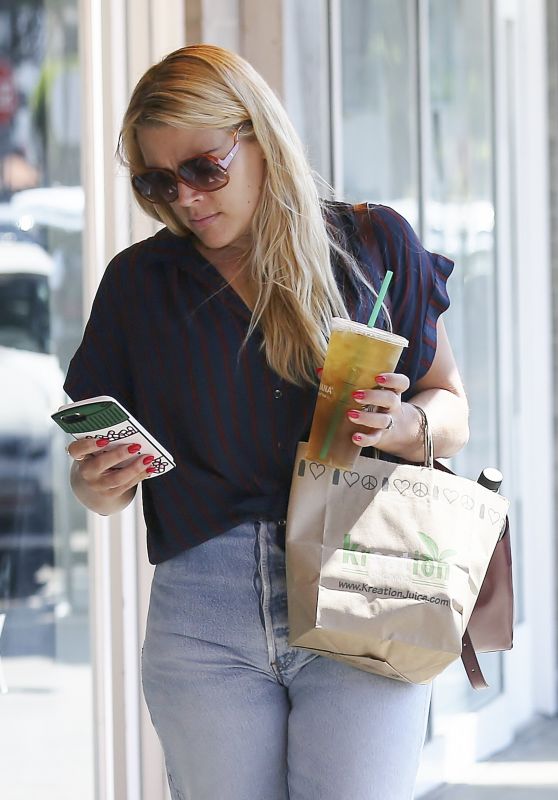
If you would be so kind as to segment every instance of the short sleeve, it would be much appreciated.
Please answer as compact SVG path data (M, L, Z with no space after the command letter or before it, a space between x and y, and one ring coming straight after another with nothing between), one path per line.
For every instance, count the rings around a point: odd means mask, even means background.
M397 211L385 206L366 204L358 213L367 215L367 222L370 235L365 243L369 262L381 260L380 271L382 277L389 268L394 274L389 291L389 302L393 331L409 340L409 346L404 352L397 369L409 377L411 386L426 374L433 361L437 343L437 322L439 317L450 305L446 284L454 266L453 262L444 256L427 251L408 222ZM359 226L361 232L366 220L361 220Z
M123 323L123 310L126 302L131 302L129 295L129 281L126 280L125 255L121 254L111 261L102 278L92 305L91 313L84 332L82 342L71 360L64 385L64 389L73 402L100 395L109 395L120 401L126 407L133 408L133 401L128 363L126 336L127 328Z

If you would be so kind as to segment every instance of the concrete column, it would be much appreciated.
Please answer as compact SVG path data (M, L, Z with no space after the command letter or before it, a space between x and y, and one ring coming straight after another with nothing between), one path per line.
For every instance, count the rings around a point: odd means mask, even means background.
M186 0L185 5L187 40L187 44L202 42L218 45L240 53L240 6L241 0Z
M258 70L281 98L283 94L283 0L213 0L189 0L185 3L186 19L187 43L205 42L222 46L237 52L244 57Z
M260 73L279 96L283 99L284 89L283 58L284 51L283 44L283 0L240 0L241 6L240 41L240 52Z

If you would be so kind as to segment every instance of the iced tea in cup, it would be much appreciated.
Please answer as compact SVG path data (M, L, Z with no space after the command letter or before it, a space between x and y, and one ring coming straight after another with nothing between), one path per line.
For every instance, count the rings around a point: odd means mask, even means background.
M348 420L346 412L356 405L351 393L364 388L376 388L375 376L384 372L394 372L404 347L408 347L408 341L404 338L380 329L340 318L334 318L311 428L306 457L311 461L318 461L333 467L350 470L361 450L352 440L352 435L359 430L367 431Z

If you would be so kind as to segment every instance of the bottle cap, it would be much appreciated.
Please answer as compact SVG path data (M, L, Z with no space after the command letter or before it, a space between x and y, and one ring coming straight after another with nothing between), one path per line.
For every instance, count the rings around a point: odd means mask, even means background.
M488 467L483 469L477 481L486 488L492 491L498 491L503 480L503 475L497 468Z

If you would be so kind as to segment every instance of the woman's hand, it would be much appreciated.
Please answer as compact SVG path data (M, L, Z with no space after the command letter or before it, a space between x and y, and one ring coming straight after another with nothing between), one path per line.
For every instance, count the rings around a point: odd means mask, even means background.
M153 460L153 456L149 456L133 458L141 449L140 445L120 445L107 450L109 439L81 439L70 444L67 448L68 455L74 459L71 472L71 481L74 492L80 501L90 509L104 515L116 512L127 506L133 498L138 484L154 471L149 465ZM131 462L122 468L118 466L132 458Z
M395 436L396 428L401 433L403 427L408 425L407 418L408 414L404 411L400 396L408 389L410 384L407 376L397 373L384 373L374 378L379 388L355 391L352 395L355 407L347 412L348 419L357 425L365 427L370 430L366 432L355 432L352 438L354 443L362 447L368 447L372 446L384 449L383 443L386 438ZM412 435L416 436L416 421L413 426L414 430Z
M354 406L348 413L348 419L365 430L354 434L353 441L363 447L372 446L412 462L424 462L424 437L422 417L416 406L422 408L426 414L433 439L435 457L450 457L459 451L467 441L469 433L467 400L443 322L440 318L437 324L437 346L433 361L425 375L414 383L409 401L401 403L401 394L409 390L409 380L403 374L387 373L375 377L379 388L353 393ZM351 410L357 412L358 417L351 414Z

